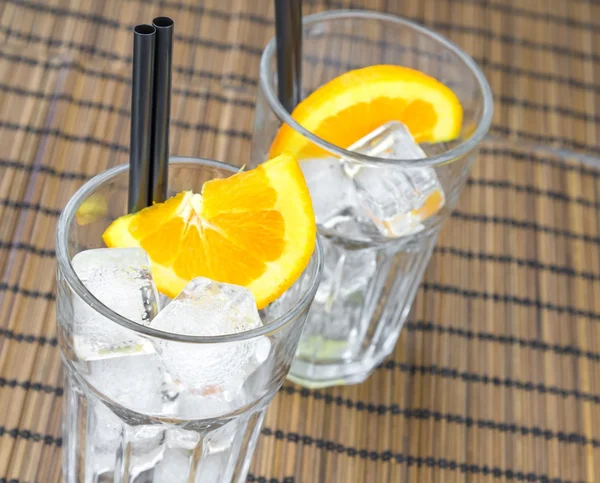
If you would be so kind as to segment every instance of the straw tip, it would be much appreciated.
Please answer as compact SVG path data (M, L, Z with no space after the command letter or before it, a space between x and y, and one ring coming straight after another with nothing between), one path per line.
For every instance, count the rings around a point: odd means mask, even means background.
M146 24L139 24L134 27L134 33L140 35L151 35L155 33L156 32L156 28L154 26Z
M154 18L152 23L154 27L159 28L167 28L172 27L174 26L174 22L171 18L162 16Z

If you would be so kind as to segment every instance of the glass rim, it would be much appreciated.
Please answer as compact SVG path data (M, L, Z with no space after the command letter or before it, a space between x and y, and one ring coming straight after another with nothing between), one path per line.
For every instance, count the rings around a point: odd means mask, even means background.
M323 266L323 253L321 243L318 236L311 259L315 264L308 287L291 309L281 316L266 324L250 330L237 333L215 336L197 336L172 333L139 324L117 313L99 301L85 286L76 273L72 265L68 250L68 243L69 229L77 210L85 200L99 187L129 169L129 164L122 164L107 170L93 177L80 187L70 199L60 215L57 225L55 241L58 269L72 290L86 303L103 316L116 323L137 333L155 338L178 342L205 344L227 343L247 340L270 334L279 330L291 322L297 319L301 312L310 304L319 285ZM222 162L201 158L177 156L170 156L168 165L205 166L229 171L233 173L238 172L240 168Z
M473 58L454 43L437 33L412 21L394 15L365 10L331 10L306 16L303 20L303 30L307 27L325 20L330 20L358 18L385 21L413 29L437 42L447 49L453 52L472 72L482 93L483 101L483 110L481 118L471 136L455 147L440 154L419 160L382 158L359 154L336 146L313 134L296 122L282 105L268 80L270 73L270 62L276 51L276 37L272 38L264 49L260 60L259 85L271 109L282 123L287 124L293 129L320 147L337 156L350 159L355 162L367 165L388 165L411 167L435 166L445 164L464 156L481 142L489 130L493 115L493 95L487 79Z

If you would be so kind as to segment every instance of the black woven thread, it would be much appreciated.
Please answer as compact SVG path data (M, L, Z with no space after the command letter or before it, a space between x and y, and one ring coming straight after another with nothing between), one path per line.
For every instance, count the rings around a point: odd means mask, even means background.
M600 31L600 25L588 22L584 22L551 14L547 14L508 5L492 3L488 0L458 0L456 1L452 0L451 4L469 3L481 6L486 10L494 10L510 14L516 16L520 16L534 20L538 20L548 22L579 28L586 30ZM348 3L332 0L327 0L327 4L334 8L350 8ZM597 2L597 0L572 0L577 2L590 4ZM304 0L311 5L320 5L320 0ZM177 1L172 3L176 5Z
M541 197L549 198L551 200L577 204L587 208L600 209L600 202L589 200L579 196L574 198L562 192L541 189L530 185L523 185L504 180L500 180L473 178L469 178L466 185L473 186L479 186L487 188L502 189L509 190Z
M490 40L498 41L504 44L571 57L577 59L595 61L600 61L600 55L572 49L560 44L549 44L511 36L480 27L466 26L448 22L433 21L422 16L404 16L409 19L427 25L438 30L471 34ZM115 20L96 14L88 14L58 7L47 7L43 9L49 13L63 17L73 17L112 28L130 30L135 26L132 24L123 24ZM272 25L272 18L261 18L256 15L247 15L243 12L231 13L208 8L204 8L200 13L207 16L220 18L227 21L231 21L238 18L262 25ZM226 48L225 44L195 37L177 34L177 42L221 49L230 48L241 49L242 46L234 45ZM15 3L27 8L35 8L38 12L41 8L36 4L21 0L6 0L10 3ZM246 53L257 56L261 55L262 49L249 46L243 46L247 49ZM347 4L336 2L330 2L331 7L348 8ZM588 28L592 26L600 30L600 26L584 23ZM176 3L173 8L180 8L185 6L181 3ZM486 8L494 9L491 5L487 3ZM550 16L555 20L561 18L557 16ZM468 0L459 0L463 2Z
M29 98L33 98L49 102L66 102L77 107L87 109L95 109L100 111L130 117L130 109L123 108L101 102L75 98L73 95L62 92L58 93L50 93L8 84L0 82L0 90L13 96L17 96Z
M63 396L63 388L54 386L46 385L41 383L28 381L19 381L15 379L7 379L3 377L0 377L0 387L18 388L17 387L27 390L30 390L38 392L43 392L49 394L53 394L57 396Z
M14 62L22 63L28 65L41 67L47 70L63 70L68 68L85 75L100 79L109 80L129 85L130 81L130 77L103 70L98 70L84 66L71 60L60 62L56 62L45 60L41 60L34 57L29 57L21 53L17 54L0 51L0 59L5 59ZM256 80L235 74L218 74L208 71L191 69L181 67L179 73L187 75L194 75L211 80L223 81L234 80L256 87Z
M547 440L556 439L562 443L585 445L591 445L596 448L600 447L600 441L596 439L589 439L582 435L575 433L556 432L551 430L538 427L529 427L508 422L497 422L492 420L478 419L456 414L444 413L424 408L402 408L396 404L386 405L357 401L303 388L299 389L286 385L281 391L287 395L298 394L304 398L309 397L342 407L364 411L373 414L384 415L388 413L395 415L402 415L408 419L431 419L473 427L492 430L525 436L529 435ZM0 379L0 386L15 387L62 396L63 388L22 381ZM461 374L452 369L435 367L436 371L431 371L429 367L408 366L407 371L413 374L418 372L438 375L445 374L457 377ZM487 378L498 385L519 384L533 390L536 385L529 383L523 383L495 378ZM468 374L469 382L483 382L486 377L476 374ZM589 395L579 393L574 395L577 398L584 398ZM569 391L559 390L564 397L568 396ZM552 392L553 388L544 388L544 392ZM391 363L385 365L397 367L397 363Z
M484 145L481 149L483 155L509 157L514 161L547 165L565 171L574 171L584 176L600 177L600 170L588 169L582 164L566 164L561 161L546 157L540 157L532 153L527 154L509 149L486 148ZM520 192L524 192L539 196L544 196L561 201L577 203L587 207L600 208L600 203L580 197L574 198L559 192L541 190L534 187L514 184L507 181L476 179L471 178L467 180L467 185L479 185L487 187L510 189ZM83 181L92 176L79 172L57 170L51 167L43 165L30 165L20 161L0 158L0 167L10 168L32 172L38 172L62 179Z
M600 320L600 314L591 311L587 311L568 306L560 306L546 302L542 302L536 299L523 298L510 295L491 293L465 289L455 286L426 282L421 285L424 289L446 294L452 294L461 296L467 298L477 298L510 304L512 304L535 308L539 310L546 310L559 313L596 320ZM4 282L0 282L0 291L6 291L32 298L42 298L48 300L55 300L54 292L42 292L35 290L24 289L16 285L11 285Z
M78 99L69 94L63 93L47 93L4 83L0 83L0 90L16 95L21 96L34 97L40 99L51 101L64 101L82 108L91 108L124 116L129 116L129 109L118 107L98 101ZM496 96L496 100L511 106L519 106L528 109L543 112L551 112L589 122L600 123L600 116L591 115L587 113L560 106L552 106L544 104L540 104L527 100L520 99L504 95ZM207 98L224 103L229 103L241 107L253 109L255 104L251 101L231 99L211 93L194 91L190 89L173 88L173 94L194 98ZM339 65L345 65L343 62Z
M396 404L389 405L375 404L347 399L316 391L310 391L306 389L295 389L290 386L286 386L281 391L288 394L298 393L303 397L311 397L317 400L321 400L328 404L332 404L380 415L390 413L394 415L402 414L405 418L444 420L450 423L460 424L470 427L477 427L481 429L489 429L526 436L530 435L548 440L556 439L560 442L583 445L589 444L595 447L600 447L600 441L593 439L588 439L584 436L574 433L555 432L551 430L535 427L528 427L511 423L496 422L491 420L475 419L465 416L438 412L423 408L409 408L403 409ZM59 396L63 395L62 389L37 383L13 381L8 381L7 387L20 387L31 390L49 393L53 392ZM4 381L0 378L0 387Z
M578 400L587 401L596 404L600 404L600 395L592 394L575 390L564 389L554 386L547 386L542 383L536 383L528 381L521 381L505 377L491 376L484 374L461 371L457 369L440 366L434 364L426 366L406 363L390 360L381 364L377 369L392 370L396 370L413 375L417 374L437 376L450 379L461 380L466 383L478 383L482 384L521 390L529 392L537 392L543 394L549 394L565 398L572 397Z
M299 393L302 398L311 397L317 400L321 400L326 403L379 415L390 413L394 415L402 415L408 419L433 419L437 421L445 420L450 423L465 425L467 427L476 427L480 429L487 429L525 436L529 435L547 440L556 439L562 443L585 445L589 444L596 448L600 447L600 441L593 439L589 440L585 436L574 433L557 432L537 427L528 427L511 423L496 422L491 420L477 419L461 415L444 413L423 408L401 408L396 404L388 405L367 403L334 396L317 391L310 391L306 389L297 389L287 386L282 389L282 393L291 394ZM38 383L7 381L0 379L0 386L17 387L50 393L54 392L58 397L63 395L62 388L42 385ZM26 439L30 438L28 431L24 430L13 429L10 435L18 435ZM36 441L42 439L39 437L32 437Z
M0 82L0 90L15 96L30 97L50 102L66 102L81 108L92 109L110 113L129 118L130 116L130 108L118 107L98 101L93 101L85 99L79 99L70 94L64 93L48 93L44 92L12 85ZM209 100L215 101L226 104L253 109L255 105L253 101L233 98L223 96L207 91L202 92L187 88L172 88L172 94L186 98Z
M74 50L83 54L99 57L104 60L132 63L132 55L122 56L111 50L107 50L100 48L96 45L87 44L70 40L66 41L49 37L40 36L30 31L25 33L10 27L0 26L0 33L4 33L8 37L13 37L18 40L28 43L37 43L49 48L65 48ZM235 49L252 56L259 57L262 52L262 48L251 47L246 44L231 44L193 37L183 37L177 34L176 41L178 42L187 40L194 45L200 46L204 48L213 48L222 52L226 52ZM202 70L197 70L191 67L179 66L174 65L173 70L178 73L196 75L202 76ZM246 77L248 85L256 86L256 81Z
M261 433L266 436L272 436L280 440L286 440L293 443L317 447L318 449L345 454L350 457L358 457L362 459L368 459L373 461L394 462L401 464L424 466L468 473L491 475L498 478L503 477L520 481L539 481L555 482L567 480L550 479L545 475L540 475L533 473L526 473L509 469L491 468L486 465L482 466L473 464L461 463L443 458L423 457L415 457L401 453L369 451L365 449L360 450L334 442L295 433L288 433L278 430L273 431L269 428L263 428ZM10 429L0 426L0 436L7 435L13 438L18 438L38 442L42 442L47 445L62 446L62 438L42 434L17 428ZM251 481L262 481L257 478Z
M549 198L554 200L578 204L585 207L596 209L600 209L600 202L589 200L582 197L573 198L563 193L552 191L539 189L531 186L515 184L508 181L491 180L472 178L467 179L467 186L478 186L501 189L505 189L530 194L536 196ZM32 166L16 161L11 161L0 158L0 167L10 168L42 173L61 179L83 181L88 179L92 176L84 173L65 171L59 171L52 168L41 165ZM52 133L52 135L63 137L63 134ZM193 129L195 128L188 125L187 129ZM120 146L117 150L121 151ZM0 121L0 128L2 123Z
M478 57L474 60L484 69L491 69L506 74L524 77L534 80L566 85L570 87L596 92L600 92L600 86L566 76L529 70L524 68L493 61L484 57Z
M28 210L54 217L59 217L61 210L53 208L43 206L37 203L33 203L22 201L4 199L0 199L0 205L5 207L20 210Z
M477 474L512 480L551 483L570 483L570 480L563 480L534 473L475 464L463 463L444 458L416 456L388 451L381 452L350 447L336 442L290 432L275 430L266 427L261 430L262 435L306 446L314 446L318 449L345 455L349 457L357 457L368 460L395 463L421 467L436 468L452 471L459 471L465 474Z
M564 237L570 239L579 240L600 245L600 237L590 236L585 234L575 233L568 230L542 225L532 221L522 220L502 216L479 214L467 213L460 210L455 210L451 216L461 220L487 224L494 224L507 225L514 228L532 230L539 233L545 233L551 235Z
M0 249L9 250L13 250L22 251L42 257L50 257L52 258L56 256L56 252L52 249L38 248L30 244L21 242L8 242L0 241Z
M497 11L513 16L528 18L534 20L596 32L600 32L600 25L590 22L586 22L548 13L543 13L509 5L498 4L486 1L484 5L486 10ZM236 12L235 14L207 7L201 4L190 4L166 0L161 0L161 8L172 8L200 15L205 15L223 20L230 21L238 18L262 26L273 26L273 18L261 16L247 12ZM26 0L11 0L7 2L37 11L41 11L55 15L74 18L88 21L115 28L124 28L129 27L115 20L96 14L88 14L65 8L40 4ZM328 0L328 4L335 8L349 8L346 3ZM453 4L462 3L470 3L481 6L481 0L453 0ZM307 0L307 4L318 5L314 1Z
M509 157L512 161L530 164L538 164L547 166L569 172L576 172L583 176L589 176L595 178L600 178L600 169L589 167L580 162L574 163L575 162L567 163L559 157L554 158L546 156L542 156L538 153L532 152L524 152L514 147L489 147L482 145L480 151L483 155Z
M474 331L457 327L449 326L426 321L407 321L404 326L408 331L434 332L456 336L470 340L477 340L485 342L497 343L522 347L544 352L549 351L562 356L568 356L581 357L596 362L600 362L600 353L582 349L578 347L570 345L563 345L545 342L539 339L526 339L517 337L510 335L503 335L482 331Z
M18 342L33 343L39 344L40 346L49 345L55 347L57 346L57 337L52 337L38 336L31 334L25 334L12 331L8 329L0 328L0 335L10 340L14 340Z
M535 80L544 81L567 85L571 87L600 92L600 86L568 77L534 71L492 61L484 57L474 57L475 61L479 63L482 67L508 74L530 78ZM70 67L82 73L86 73L95 77L112 80L119 82L128 83L130 78L122 75L86 67L72 61L57 63L30 57L20 54L16 54L0 51L0 57L9 60L43 67L52 70L59 70ZM228 81L235 81L250 87L256 87L257 79L238 74L219 74L209 71L183 67L175 67L176 72L186 75L192 75L211 80ZM94 49L93 47L84 46L88 49Z
M510 255L500 255L482 252L476 252L469 250L465 250L447 246L436 246L434 252L440 255L449 255L468 260L476 260L484 262L491 262L505 264L513 264L525 268L532 269L538 271L547 271L556 275L562 275L574 278L581 278L588 281L600 281L600 274L579 271L567 266L562 266L542 263L535 259L527 259L514 257ZM56 252L52 249L39 248L27 243L21 242L5 242L0 240L0 249L23 251L41 257L56 257Z
M246 480L247 482L258 483L295 483L295 480L293 476L284 477L282 481L272 477L270 478L262 476L258 476L251 473L249 473Z
M494 216L479 214L466 213L456 209L451 216L461 220L487 224L497 224L506 225L513 228L532 230L536 232L578 240L596 244L600 244L600 237L596 237L547 226L533 222L506 217ZM28 210L41 213L49 216L58 217L62 211L54 208L41 206L40 204L14 200L0 199L0 205L10 208L21 210ZM548 307L555 307L551 303Z
M588 318L592 320L600 320L600 314L592 311L583 310L569 306L561 306L551 303L525 297L517 297L517 296L465 289L451 285L432 282L424 282L421 286L423 289L445 294L458 295L467 298L490 300L496 302L517 305L555 312L562 314L567 314L572 316Z
M0 437L6 435L7 435L14 439L23 439L36 442L41 442L47 445L52 445L60 447L62 446L62 438L43 434L35 432L28 430L16 428L9 429L3 426L0 426Z
M0 122L0 128L15 131L20 131L43 136L52 136L72 142L80 142L99 146L116 152L120 152L124 153L128 150L127 146L116 143L103 140L90 135L75 135L63 132L60 128L41 128L21 125L9 122ZM249 132L231 129L224 130L202 123L197 124L178 121L181 128L191 130L203 130L217 134L241 138L247 140L251 140L251 135ZM559 138L549 138L550 140L561 141ZM579 149L583 146L579 144ZM510 133L505 134L510 136ZM600 153L600 148L597 149Z
M493 125L490 129L490 132L499 134L508 137L515 137L529 141L535 141L536 143L549 144L558 144L562 148L569 148L580 151L584 151L596 155L600 155L600 147L595 145L591 145L560 136L552 136L530 133L517 129L513 129L506 126Z
M596 153L600 153L600 148L563 137L549 136L528 133L518 130L513 130L504 126L493 126L492 131L497 132L505 136L513 136L538 142L553 143L560 143L571 148ZM249 85L256 86L256 79L244 79L244 76L240 76L235 74L229 74L225 76L203 71L194 72L194 69L181 69L181 73L188 75L198 75L223 81L230 80L235 80L244 83L247 81ZM41 63L36 59L27 59L20 55L15 56L0 52L0 57L6 57L16 59L34 64ZM115 78L113 75L104 73L96 73L98 77ZM60 65L51 64L46 62L42 64L49 66L47 68L60 68ZM490 66L494 65L485 59L480 59L480 63ZM562 81L559 79L551 78L546 76L544 80L553 80L557 82ZM80 70L86 70L75 63L74 67ZM66 63L61 66L73 66L73 63ZM128 82L127 78L120 76L123 81ZM511 67L507 67L507 71L515 69ZM208 125L207 129L212 128Z
M40 165L30 165L22 162L5 159L0 159L0 168L16 169L32 173L41 173L64 180L71 180L84 181L90 178L87 174L78 172L62 171L57 170L48 166Z
M547 352L549 351L562 356L582 357L594 362L600 362L600 353L587 350L571 345L563 345L546 342L540 339L526 339L517 337L510 335L501 335L489 332L481 331L475 331L458 327L439 324L429 321L409 321L404 324L405 329L410 331L431 332L436 332L440 334L446 334L471 340L478 340L482 342L503 344L504 345L513 345L538 351ZM43 345L48 344L52 346L57 346L57 341L56 337L52 337L36 336L32 334L25 334L6 329L0 328L0 336L19 342L32 343Z
M517 346L543 352L551 352L563 356L582 357L594 362L600 362L600 353L587 350L571 345L563 345L546 342L540 339L526 339L517 337L510 335L501 335L489 332L481 331L475 331L458 327L439 324L429 321L407 321L404 326L408 331L432 332L436 332L440 334L446 334L471 340L478 340L482 342ZM57 341L56 337L52 337L36 336L32 334L25 334L6 329L0 328L0 336L19 342L32 343L43 345L48 344L52 346L57 346Z
M0 291L8 292L20 295L31 298L39 298L50 301L55 301L55 296L53 292L43 292L36 290L25 289L13 284L13 285L8 284L4 282L0 282Z
M55 128L44 128L20 125L15 123L0 121L0 129L23 132L43 136L49 136L54 137L75 143L82 143L94 145L117 152L124 153L128 151L127 146L114 142L109 142L99 138L89 135L77 135L66 133L61 129ZM222 129L203 123L190 123L182 121L178 121L179 127L188 130L212 132L211 133L250 140L251 134L247 132L233 129Z
M591 351L572 345L563 345L546 342L540 339L526 339L509 335L503 335L482 331L476 331L422 320L420 321L407 321L404 326L408 331L429 332L436 332L440 334L446 334L470 340L478 340L482 342L495 343L506 345L512 345L543 352L551 352L562 356L581 357L594 362L600 362L600 353ZM38 336L31 334L25 334L6 329L0 328L0 335L6 338L20 342L32 343L43 345L48 344L54 347L58 344L56 337L50 337Z
M561 170L571 172L576 172L582 176L590 176L596 178L600 178L600 170L586 167L583 163L576 163L568 164L561 160L549 157L541 156L535 153L525 153L512 148L489 148L484 145L481 148L481 153L488 156L494 156L509 157L512 161L519 162L525 162L529 164L537 164L544 165ZM48 166L40 165L33 166L17 160L11 160L0 157L0 167L4 167L18 169L33 172L39 172L63 179L71 179L84 180L90 178L85 173L55 170L54 168ZM581 203L592 203L588 199ZM578 202L576 197L573 201ZM548 194L549 197L553 196Z
M48 13L62 17L68 17L92 22L104 26L115 28L122 28L121 22L106 17L101 15L92 13L88 14L69 9L56 6L52 6L28 0L6 0L6 3L15 5L38 12Z
M451 216L461 220L487 224L497 224L506 225L513 228L532 230L536 232L557 236L561 236L570 239L579 240L595 244L600 244L600 237L596 237L547 226L530 221L522 220L507 217L493 216L481 214L466 213L456 209ZM0 205L10 208L21 210L28 210L41 213L49 216L58 217L62 211L54 208L41 206L40 204L14 200L0 199ZM557 307L551 304L548 304L549 307Z
M589 200L582 197L573 198L561 192L540 189L529 185L521 185L503 180L493 180L469 178L466 183L471 186L479 186L502 189L507 189L519 192L540 196L547 197L554 200L578 204L582 206L596 209L600 209L600 202ZM84 173L77 172L61 171L56 170L50 167L37 165L33 166L15 161L4 159L0 159L0 167L19 169L23 169L33 172L39 172L62 179L71 180L87 180L90 176ZM203 129L195 124L181 121L173 120L172 125L185 129ZM210 94L206 96L209 99L215 99L222 96L214 96ZM223 97L217 100L227 103L231 101ZM76 104L84 105L88 101L76 101ZM123 115L129 116L129 111L123 110ZM99 109L111 106L105 105L98 105ZM11 129L18 129L17 126L10 126ZM233 100L232 104L235 104L235 100ZM119 152L123 149L118 148Z
M131 56L123 57L113 52L100 49L96 46L77 43L72 41L66 42L56 39L41 37L30 32L26 34L7 27L0 27L0 31L5 31L6 35L11 35L23 41L43 43L49 47L67 47L90 55L94 55L111 60L131 62ZM239 50L249 55L260 56L262 49L250 47L244 44L231 44L209 40L199 39L191 36L188 41L205 47L218 49L222 51ZM520 69L520 72L502 64L489 62L484 58L475 58L481 65L496 70L503 70L506 66L506 72L518 75L536 76L541 73L533 71L527 71ZM204 77L210 74L204 71L179 66L175 66L174 70L179 73ZM252 87L256 87L256 79L240 76L237 80ZM545 46L548 50L567 55L559 46ZM587 58L587 54L583 52L570 52L569 57L579 56ZM440 29L452 27L456 30L458 27L451 24L439 24ZM414 18L418 21L424 19ZM524 46L530 46L527 42ZM577 83L571 86L576 87Z
M463 371L453 368L433 364L428 366L412 364L390 360L385 362L377 367L381 370L396 370L413 375L417 374L437 376L462 381L466 383L475 383L521 390L529 392L537 392L543 394L548 394L565 398L570 397L580 400L591 402L595 404L600 404L600 396L576 390L563 389L555 386L547 386L541 383L536 383L495 376L490 376L486 374ZM0 386L15 387L20 387L27 390L41 391L58 395L62 395L62 388L24 381L10 380L0 377Z
M558 114L562 116L572 117L571 118L588 122L596 123L600 122L600 116L594 115L580 111L573 110L565 107L545 104L541 104L526 100L504 95L498 95L495 100L500 101L500 103L510 106L515 106L522 107L526 109L533 110L538 112Z
M87 108L129 117L130 113L129 108L122 108L99 101L94 101L83 99L78 99L67 93L48 93L11 85L4 83L0 83L0 90L18 96L33 97L51 102L55 101L66 102L81 108ZM600 116L591 115L587 113L560 106L552 106L501 95L496 97L497 101L510 106L517 106L538 112L553 113L588 122L600 123ZM179 95L190 98L206 99L250 109L254 109L254 102L242 99L233 99L208 92L201 92L188 89L174 88L172 91L175 96ZM180 122L174 119L174 123Z
M328 405L333 405L371 414L382 416L389 414L394 415L400 415L408 419L443 421L454 424L463 425L469 428L474 428L492 430L524 436L531 436L548 440L557 440L564 444L590 445L596 448L600 448L600 439L588 439L585 435L550 430L535 426L531 427L508 422L500 422L481 418L477 419L464 415L441 412L425 408L403 408L396 404L385 405L349 399L316 390L312 390L290 386L284 386L281 390L282 394L292 395L296 394L303 398L312 398L323 402Z
M596 281L600 280L600 274L579 271L567 266L561 266L553 264L542 263L535 259L527 259L515 257L508 255L498 255L479 251L477 252L445 246L436 246L433 252L443 255L450 255L469 260L476 260L484 262L491 262L505 264L513 264L525 268L529 268L538 271L547 271L556 275L564 275L569 277L580 278L589 281Z
M557 24L558 25L572 27L585 30L589 30L593 32L600 32L600 25L590 22L585 22L578 20L549 13L543 13L509 5L494 3L486 1L484 5L486 10L497 11L511 16L522 17L538 21ZM458 3L469 3L482 5L480 0L458 0ZM579 0L585 3L589 3L589 0Z

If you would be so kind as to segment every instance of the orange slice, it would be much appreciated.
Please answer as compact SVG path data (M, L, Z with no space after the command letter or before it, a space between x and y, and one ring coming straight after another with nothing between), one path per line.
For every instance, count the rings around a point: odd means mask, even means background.
M245 286L253 292L258 307L263 308L289 288L307 266L316 243L316 226L310 196L298 163L292 156L282 155L264 163L253 170L239 173L225 179L214 179L205 183L200 194L195 194L190 191L182 192L163 203L159 203L135 213L118 218L105 231L103 238L108 247L142 247L148 254L152 263L152 274L159 291L174 298L192 278L202 276L218 281Z
M339 147L346 148L387 122L399 121L405 124L417 142L440 142L454 139L460 134L463 112L460 102L454 93L445 85L424 73L405 67L390 65L374 65L345 73L317 89L296 107L292 113L292 118L309 131L321 138ZM294 154L298 159L325 156L325 152L289 126L283 124L271 147L270 156L275 156L285 151Z
M105 196L99 193L94 193L82 203L76 213L76 221L81 227L102 219L106 217L108 213L108 202Z

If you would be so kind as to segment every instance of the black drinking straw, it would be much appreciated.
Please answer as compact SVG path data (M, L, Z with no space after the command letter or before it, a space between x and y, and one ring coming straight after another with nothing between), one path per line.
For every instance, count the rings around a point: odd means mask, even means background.
M301 57L302 35L302 0L275 0L275 21L276 31L277 53L278 98L282 104L290 114L300 100L301 84Z
M292 26L294 61L294 107L301 101L302 61L302 0L292 0Z
M128 207L130 213L138 211L149 205L150 198L149 194L150 184L150 166L153 94L154 60L156 30L153 26L142 24L134 28L133 68L132 77L132 94L130 154L129 192Z
M153 119L152 124L152 139L150 168L151 172L150 191L150 202L163 202L167 199L168 176L170 101L174 21L167 17L158 17L153 20L153 25L156 30L156 44L154 62L154 100L152 112Z

